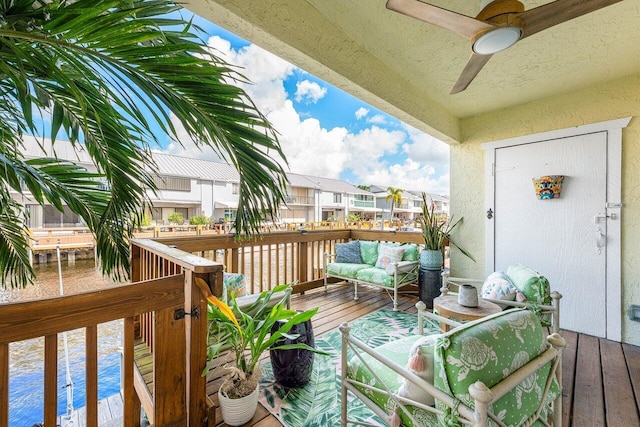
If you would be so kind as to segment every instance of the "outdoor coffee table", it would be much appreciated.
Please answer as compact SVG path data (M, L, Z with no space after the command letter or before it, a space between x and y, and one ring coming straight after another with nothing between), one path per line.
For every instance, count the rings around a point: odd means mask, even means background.
M466 307L459 304L457 295L437 296L433 301L434 312L437 312L438 315L449 319L461 321L469 321L479 319L492 314L498 313L502 311L501 307L496 304L480 299L477 307ZM447 332L450 328L448 324L441 323L440 327L443 332Z

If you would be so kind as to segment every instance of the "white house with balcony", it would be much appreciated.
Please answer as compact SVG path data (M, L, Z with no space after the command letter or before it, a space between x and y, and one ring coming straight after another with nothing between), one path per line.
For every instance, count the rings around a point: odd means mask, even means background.
M157 224L168 224L168 217L174 212L180 212L185 220L193 216L202 215L220 220L231 220L235 219L238 203L239 193L239 176L235 168L225 163L157 153L153 153L153 158L157 165L158 175L153 178L159 190L155 196L150 190L148 195L153 204L151 215L153 221Z
M400 203L395 205L393 211L393 218L391 218L391 201L387 201L387 197L389 194L387 187L372 185L369 190L374 194L377 208L381 209L382 213L382 218L386 220L393 219L397 219L406 222L411 222L415 220L421 212L422 200L421 195L417 196L411 192L407 191L402 191L402 198Z
M239 175L233 166L221 162L185 157L155 152L151 154L157 166L157 173L152 177L157 187L157 193L147 190L147 195L152 204L148 214L155 225L169 225L169 217L177 211L185 220L200 215L211 217L218 221L235 220L239 197ZM374 219L379 209L375 207L375 198L373 194L341 180L290 173L285 204L281 206L278 220L282 222L315 222L332 219L343 220L350 214L357 213L362 219ZM75 162L92 171L96 170L89 155L85 152L83 144L77 144L75 148L68 141L56 141L54 154L50 141L25 136L24 141L27 158L50 156ZM80 219L66 208L62 213L52 206L41 206L31 199L28 191L23 194L15 192L13 197L25 205L30 213L29 228L70 227L82 226Z

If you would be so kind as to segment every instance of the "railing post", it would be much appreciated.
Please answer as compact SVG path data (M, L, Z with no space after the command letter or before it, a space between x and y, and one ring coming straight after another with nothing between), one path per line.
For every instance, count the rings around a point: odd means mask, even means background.
M187 422L187 407L186 398L188 381L185 367L187 355L184 319L176 319L174 314L176 310L184 307L184 302L180 305L156 311L154 317L153 373L154 425L159 426L184 426Z
M202 372L207 362L208 327L207 314L207 302L195 281L200 280L204 281L210 290L222 287L223 272L222 265L217 265L214 270L207 273L199 273L185 272L185 286L190 289L190 297L185 298L185 312L188 308L188 301L190 301L190 309L192 313L197 308L199 312L199 316L190 315L187 319L187 370L189 381L189 385L187 393L189 409L189 426L196 427L202 427L208 415L208 409L206 389L206 377L202 376ZM215 425L215 420L207 420L208 425Z

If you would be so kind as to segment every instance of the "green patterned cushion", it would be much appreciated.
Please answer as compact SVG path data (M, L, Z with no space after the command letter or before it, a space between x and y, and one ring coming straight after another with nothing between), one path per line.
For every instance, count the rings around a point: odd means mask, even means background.
M489 389L547 349L542 327L533 311L517 309L504 312L462 326L451 331L438 340L435 353L435 373L434 386L455 397L473 408L473 401L468 392L469 385L481 380ZM492 405L492 411L508 426L517 426L536 412L543 393L552 361L543 367ZM546 399L553 400L559 393L559 385L555 382Z
M411 244L405 244L401 245L401 247L406 248L405 249L403 256L402 261L418 261L419 259L419 249L417 244L409 243Z
M232 298L238 298L246 295L248 293L246 291L245 278L243 274L231 273L223 272L223 290L222 299L225 303L230 304Z
M335 245L336 255L336 263L347 263L362 264L362 259L360 251L360 245L359 241L356 240L345 243L340 243Z
M363 269L368 269L372 267L367 264L338 263L329 263L326 267L327 274L342 277L355 279L358 272Z
M393 277L386 273L384 269L373 267L368 268L359 270L356 274L356 279L366 282L387 287L393 288Z
M418 335L413 335L384 344L376 348L377 352L402 366L407 365L409 352L413 345L422 336ZM381 378L383 383L393 392L397 391L402 383L402 378L394 371L367 354L363 354L363 358L372 370ZM372 386L384 389L382 385L363 364L358 357L354 355L348 363L348 377ZM388 396L368 390L363 387L357 388L388 413L392 413L396 404ZM437 422L435 415L409 405L408 410L413 413L420 426L435 426ZM399 411L400 418L404 426L412 425L409 418L403 411Z
M518 290L525 296L527 301L540 304L551 305L550 288L548 280L537 272L530 268L520 264L508 266L506 274ZM546 327L550 325L550 314L540 316L540 319Z
M360 241L360 247L362 262L371 266L373 266L376 264L378 256L378 249L379 243L376 241Z

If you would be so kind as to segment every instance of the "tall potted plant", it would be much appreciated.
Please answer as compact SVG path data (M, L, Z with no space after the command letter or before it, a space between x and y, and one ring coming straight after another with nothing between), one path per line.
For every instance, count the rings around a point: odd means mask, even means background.
M425 244L424 250L420 253L420 263L422 268L429 270L440 270L443 263L443 249L446 242L456 247L466 256L475 261L473 257L466 251L456 244L451 237L451 233L458 225L462 220L462 218L454 222L452 215L449 220L442 218L435 213L435 206L429 206L426 193L422 193L422 213L418 220L421 227L423 237Z
M281 345L277 343L282 338L296 339L288 333L293 326L308 321L317 312L318 308L301 312L285 308L292 288L287 285L280 285L269 291L262 292L254 303L245 308L239 307L235 299L229 305L211 296L208 310L209 328L208 362L203 375L214 366L218 354L228 349L233 353L235 363L227 366L231 373L224 379L219 391L219 399L223 420L229 425L242 425L252 419L258 404L259 359L267 349L306 349L315 353L326 354L302 343ZM281 326L272 332L277 321ZM283 292L282 298L278 298L274 295Z

